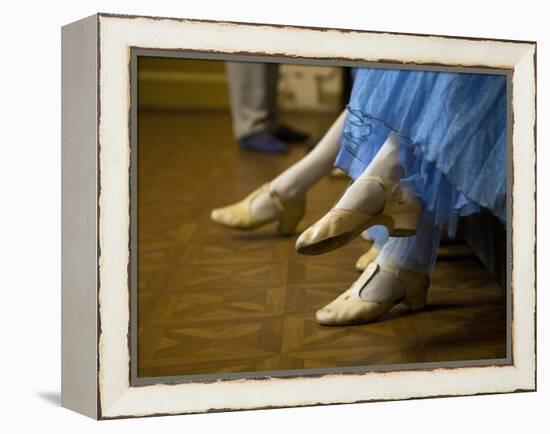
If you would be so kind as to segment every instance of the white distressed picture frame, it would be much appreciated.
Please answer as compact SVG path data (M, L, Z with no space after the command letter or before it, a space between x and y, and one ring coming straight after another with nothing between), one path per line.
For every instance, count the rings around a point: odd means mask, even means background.
M536 352L535 329L536 285L535 277L536 215L535 193L536 185L536 43L528 42L295 27L99 14L63 27L62 36L62 181L63 195L62 218L62 406L97 419L340 403L527 391L536 389ZM132 48L248 56L271 56L329 61L338 60L368 62L381 65L431 67L496 68L510 71L512 95L511 156L511 253L511 363L499 365L337 373L283 378L239 378L166 384L135 385L131 383L131 273L130 269L131 145L130 123L131 87L131 52Z

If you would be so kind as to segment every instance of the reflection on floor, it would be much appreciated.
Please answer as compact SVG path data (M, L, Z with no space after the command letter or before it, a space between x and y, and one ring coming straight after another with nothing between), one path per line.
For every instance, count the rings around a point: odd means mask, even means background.
M228 230L211 224L208 217L211 208L238 200L301 157L306 149L296 145L288 156L274 156L240 152L231 139L229 117L225 114L166 114L144 113L139 120L139 298L138 376L162 376L335 367L377 364L502 358L506 356L505 313L505 295L481 264L464 245L442 247L429 298L429 306L424 310L408 315L390 312L384 321L362 326L331 328L319 326L314 319L314 311L334 298L358 277L352 265L364 249L360 238L333 253L311 257L297 255L293 249L295 238L277 238L273 226L245 233ZM318 183L309 195L307 215L300 227L304 228L323 215L347 184L347 180L327 178ZM334 117L327 114L292 117L292 124L320 136Z

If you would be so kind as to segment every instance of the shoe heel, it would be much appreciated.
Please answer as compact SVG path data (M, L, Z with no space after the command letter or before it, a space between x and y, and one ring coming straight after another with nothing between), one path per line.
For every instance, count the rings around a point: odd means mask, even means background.
M288 212L282 215L279 219L277 228L278 232L282 235L293 235L296 233L297 227L302 218L304 213L303 210L300 210L295 212Z
M400 214L392 215L391 217L393 221L393 229L390 236L399 237L403 237L412 236L417 233L417 226L419 218L419 213L412 213L410 214Z
M402 303L406 306L412 311L421 309L425 307L427 302L427 294L428 288L420 288L412 294L409 294L403 299Z

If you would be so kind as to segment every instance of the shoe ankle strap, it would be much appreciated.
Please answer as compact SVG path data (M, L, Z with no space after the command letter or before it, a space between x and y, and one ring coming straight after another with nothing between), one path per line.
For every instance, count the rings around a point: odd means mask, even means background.
M427 280L429 286L429 274L420 273L410 270L385 266L382 266L374 262L372 262L360 277L355 281L350 289L358 295L360 292L376 273L381 272L387 272L392 274L400 281L407 285L407 280L405 276L408 275L417 280L423 279Z
M361 275L352 285L350 289L353 292L358 296L362 290L365 286L380 269L380 266L374 262L371 262L364 271Z
M380 271L388 272L394 274L397 279L405 283L407 279L407 275L413 280L425 280L430 281L429 274L425 273L421 273L414 271L402 268L397 268L384 266L380 266Z
M287 207L293 203L294 201L292 200L287 199L283 198L280 194L273 189L270 184L267 184L267 190L269 194L275 205L280 212L285 212L287 211ZM299 201L295 201L296 202L301 202Z

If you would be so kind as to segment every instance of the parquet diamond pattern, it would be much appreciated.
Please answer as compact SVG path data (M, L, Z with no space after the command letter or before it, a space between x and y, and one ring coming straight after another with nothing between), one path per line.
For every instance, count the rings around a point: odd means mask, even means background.
M427 309L407 315L397 306L382 321L368 325L334 328L322 327L315 322L314 312L348 287L358 275L353 268L355 260L363 251L361 239L330 254L311 257L297 255L294 250L295 238L278 238L273 227L265 227L253 232L236 232L210 224L208 216L212 208L241 198L261 183L267 181L304 154L305 148L297 146L285 157L238 152L231 138L229 116L225 113L141 113L139 129L139 189L138 376L163 376L336 367L381 364L468 360L505 357L506 341L504 292L465 246L444 246L445 256L437 263ZM309 193L307 213L301 227L305 228L325 213L348 181L340 179L324 179ZM331 115L297 115L290 121L320 136L331 121Z

